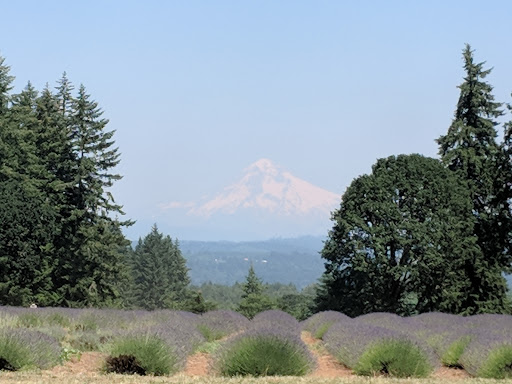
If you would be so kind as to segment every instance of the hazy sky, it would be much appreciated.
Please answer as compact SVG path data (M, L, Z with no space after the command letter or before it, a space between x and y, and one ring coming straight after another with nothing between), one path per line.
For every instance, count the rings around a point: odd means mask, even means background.
M436 138L446 132L454 112L463 75L461 52L466 42L472 44L477 61L485 61L494 69L489 79L498 101L512 102L511 0L500 1L193 1L0 1L0 55L6 58L18 92L29 80L40 90L47 81L53 86L64 70L75 85L82 83L104 111L123 157L118 171L125 177L114 187L114 195L124 206L129 218L140 220L128 233L132 238L149 232L149 224L161 204L172 201L194 201L206 195L211 196L239 178L244 167L265 156L301 178L340 195L354 178L369 171L375 159L402 152L437 156Z

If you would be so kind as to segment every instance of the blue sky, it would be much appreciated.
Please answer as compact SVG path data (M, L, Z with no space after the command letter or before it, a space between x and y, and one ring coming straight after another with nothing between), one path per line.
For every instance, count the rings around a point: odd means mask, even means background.
M128 231L131 238L146 234L159 204L174 201L190 201L214 194L238 178L244 167L265 156L299 177L340 195L355 177L369 172L377 157L413 152L435 157L438 151L434 139L445 132L451 121L463 75L461 53L466 41L475 49L475 58L495 68L487 80L495 87L496 100L510 102L512 57L510 49L512 2L508 1L205 1L3 1L0 28L0 53L11 67L18 92L29 80L40 90L46 82L53 86L64 70L77 86L82 82L104 111L123 157L118 171L125 177L113 188L114 195L124 206L129 217L140 222Z

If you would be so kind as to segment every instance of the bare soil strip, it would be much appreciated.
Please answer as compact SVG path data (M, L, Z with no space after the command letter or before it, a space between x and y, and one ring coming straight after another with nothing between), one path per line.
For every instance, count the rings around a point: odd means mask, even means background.
M69 361L62 365L58 365L51 369L51 374L58 375L67 374L72 375L76 375L80 376L89 375L89 376L98 374L102 370L104 362L107 356L107 354L99 352L84 352L79 359L77 358L73 358Z
M344 377L349 377L354 376L354 373L348 368L339 363L335 358L320 347L320 340L313 338L309 332L302 332L301 337L304 342L309 347L311 352L317 360L317 368L308 376L315 377L327 378Z
M187 376L207 376L209 372L210 359L210 355L201 351L190 356L187 360L185 369L183 373Z

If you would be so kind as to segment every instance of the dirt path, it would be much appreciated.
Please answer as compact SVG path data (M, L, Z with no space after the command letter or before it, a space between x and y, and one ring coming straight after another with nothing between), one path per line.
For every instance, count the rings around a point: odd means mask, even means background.
M210 360L210 355L202 352L198 352L190 356L187 360L186 366L183 372L186 376L206 376L208 375Z
M320 340L313 338L309 332L303 332L300 337L310 349L311 353L317 358L317 368L308 376L315 377L329 378L340 377L347 377L354 376L354 372L341 364L321 346Z
M443 366L435 371L432 375L432 377L448 380L454 380L461 379L459 380L468 379L472 377L464 370L462 369L451 368L445 367Z
M103 366L105 359L107 356L106 354L99 352L84 352L79 359L77 358L73 358L62 365L58 365L51 369L50 373L56 375L68 374L73 375L87 375L89 376L98 374L101 370Z

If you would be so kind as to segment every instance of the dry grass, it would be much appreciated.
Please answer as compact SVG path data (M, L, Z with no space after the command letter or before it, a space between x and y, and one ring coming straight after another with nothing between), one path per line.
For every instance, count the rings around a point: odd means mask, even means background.
M87 384L91 383L100 384L150 384L166 383L171 384L371 384L389 384L393 383L406 384L439 384L443 383L460 384L464 383L475 384L488 384L492 383L511 384L512 380L459 379L430 378L426 379L395 379L362 377L334 378L330 379L309 377L278 377L256 378L232 378L208 377L192 377L180 374L169 377L148 377L93 373L81 375L57 374L45 371L41 372L32 372L0 373L0 383L51 384Z

